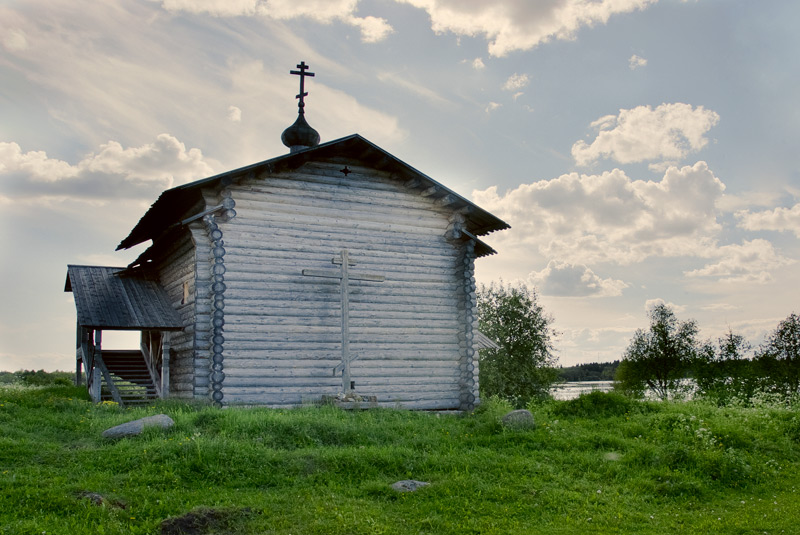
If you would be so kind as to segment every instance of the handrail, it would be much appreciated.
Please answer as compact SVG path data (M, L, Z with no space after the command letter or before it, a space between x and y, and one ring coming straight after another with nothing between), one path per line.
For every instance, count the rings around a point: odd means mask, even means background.
M148 348L144 343L140 343L140 348L153 384L155 386L156 392L159 398L163 397L162 396L162 390L161 385L160 374L154 369L152 356Z
M111 394L113 400L121 406L124 405L120 394L101 356L99 351L95 356L95 363L97 367L101 372L105 380Z

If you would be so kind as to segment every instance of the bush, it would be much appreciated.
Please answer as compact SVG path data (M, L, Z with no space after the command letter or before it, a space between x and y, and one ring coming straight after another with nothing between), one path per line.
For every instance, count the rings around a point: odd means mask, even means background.
M648 406L644 403L638 402L622 394L611 392L594 391L582 394L579 397L556 404L553 409L553 413L559 416L590 417L602 417L621 416L634 411L639 411Z
M0 384L20 384L26 386L70 386L74 384L72 373L60 371L52 372L47 372L42 369L37 371L31 370L21 370L14 372L0 372Z

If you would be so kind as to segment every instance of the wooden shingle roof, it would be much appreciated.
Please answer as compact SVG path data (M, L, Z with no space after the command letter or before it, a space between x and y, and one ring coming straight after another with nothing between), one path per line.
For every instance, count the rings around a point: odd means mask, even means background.
M64 291L73 293L77 310L78 323L83 327L95 329L128 330L182 330L182 324L179 316L171 305L164 289L155 281L132 275L123 268L117 267L83 266L69 265Z
M432 199L448 198L449 206L465 215L465 230L475 238L478 256L495 253L489 246L480 241L477 237L496 231L511 228L508 224L357 134L343 138L210 177L164 191L124 240L118 245L117 250L126 249L149 240L154 240L164 232L179 223L188 211L202 201L201 189L228 183L250 176L264 169L274 172L296 169L308 161L321 158L338 158L347 157L356 159L379 170L390 172L398 180L408 183L414 183Z

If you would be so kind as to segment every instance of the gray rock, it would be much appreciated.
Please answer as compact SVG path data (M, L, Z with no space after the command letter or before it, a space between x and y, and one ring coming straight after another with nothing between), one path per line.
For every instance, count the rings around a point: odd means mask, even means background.
M139 435L145 427L156 426L165 429L172 427L175 423L170 417L164 414L160 414L129 422L107 429L101 435L106 438L121 438Z
M533 429L535 425L534 417L530 411L523 409L515 410L508 413L501 419L502 423L505 427L517 430L522 430Z
M402 480L393 484L392 487L395 491L402 492L413 492L423 487L430 485L430 483L426 482L419 481L413 480Z

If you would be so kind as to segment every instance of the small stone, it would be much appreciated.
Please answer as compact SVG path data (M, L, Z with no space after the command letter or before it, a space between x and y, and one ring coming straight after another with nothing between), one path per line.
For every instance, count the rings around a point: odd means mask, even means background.
M423 487L431 485L427 482L418 481L414 480L402 480L393 484L392 487L395 491L402 492L413 492Z
M506 427L517 430L522 430L533 429L535 425L534 417L530 411L523 409L515 410L508 413L501 419L503 425Z
M143 418L116 426L106 430L101 434L105 438L121 438L139 435L145 427L156 426L165 429L174 426L174 421L168 416L164 414L161 414Z

